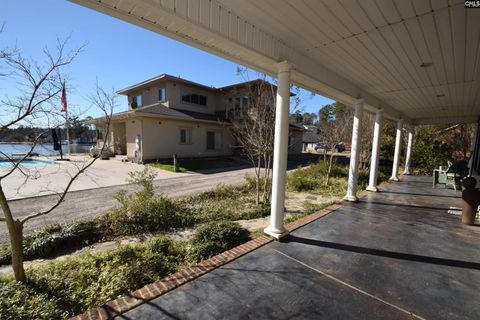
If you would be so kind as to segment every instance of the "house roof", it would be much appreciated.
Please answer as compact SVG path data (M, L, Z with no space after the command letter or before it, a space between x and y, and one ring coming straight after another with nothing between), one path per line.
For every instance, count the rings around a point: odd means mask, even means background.
M289 127L291 129L297 131L305 131L305 129L301 126L295 124L291 124L290 122Z
M165 106L160 103L146 106L136 109L123 112L116 113L112 115L112 119L115 120L126 118L141 116L148 117L163 117L174 118L182 120L194 120L198 121L219 122L228 123L228 121L223 113L211 114L202 113L190 111L171 108ZM99 117L88 122L93 123L98 122L106 118L103 117Z
M320 135L315 132L309 131L305 131L302 138L302 142L307 143L316 143L321 141L321 139Z
M117 91L118 94L127 95L132 92L136 91L143 88L150 87L153 85L160 83L166 80L168 80L193 86L198 87L205 90L214 91L218 88L206 86L202 84L191 81L170 75L166 74L162 74L160 75L146 80L128 87Z
M156 104L154 105L147 106L133 110L134 113L141 114L149 114L169 116L187 119L190 120L197 120L221 122L227 122L227 120L223 114L209 114L178 109L172 108L167 107L161 104Z
M118 91L117 90L117 94L127 95L131 93L139 90L144 88L148 88L154 85L158 84L167 80L192 86L206 90L211 91L226 91L237 88L246 86L260 82L264 81L268 83L270 82L261 79L257 79L249 81L243 82L221 87L206 86L202 84L181 78L166 74L162 74L156 77L151 78ZM290 96L295 96L295 94L291 92ZM276 87L274 84L273 86L275 89Z

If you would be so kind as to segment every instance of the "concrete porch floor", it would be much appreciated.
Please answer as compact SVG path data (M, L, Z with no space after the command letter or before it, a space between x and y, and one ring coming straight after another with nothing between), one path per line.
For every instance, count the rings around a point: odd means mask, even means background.
M349 204L291 233L287 241L270 243L166 294L137 307L122 315L122 319L350 319L478 319L480 315L480 256L479 252L480 228L476 226L465 226L460 223L460 217L447 212L451 206L460 207L460 191L432 189L430 177L404 176L401 182L388 184L378 193L370 193L359 202Z

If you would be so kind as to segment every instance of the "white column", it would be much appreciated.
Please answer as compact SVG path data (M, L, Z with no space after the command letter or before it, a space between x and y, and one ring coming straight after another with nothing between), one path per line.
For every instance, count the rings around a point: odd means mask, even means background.
M370 169L369 184L367 188L368 191L378 191L377 185L378 177L379 155L379 149L382 120L383 111L380 109L376 111L376 115L374 127L372 146L372 150L371 159Z
M410 127L408 131L408 141L406 154L405 165L404 174L406 175L410 175L411 173L411 157L413 145L413 140L414 128Z
M401 150L402 134L403 124L403 120L399 119L397 122L396 139L395 144L394 161L393 159L392 175L390 179L390 180L395 181L399 181L398 175L399 163L400 156Z
M273 160L272 183L271 210L270 225L263 231L277 240L288 234L283 225L284 215L286 174L288 150L289 119L290 97L290 75L291 65L285 61L277 64L278 72L278 84L276 100L275 123L274 151Z
M363 104L363 100L359 100L355 105L355 110L353 122L351 148L350 161L348 183L348 187L346 197L345 195L344 200L351 201L359 201L356 195L358 186L357 184L358 180L359 159L360 155L360 145L362 130Z

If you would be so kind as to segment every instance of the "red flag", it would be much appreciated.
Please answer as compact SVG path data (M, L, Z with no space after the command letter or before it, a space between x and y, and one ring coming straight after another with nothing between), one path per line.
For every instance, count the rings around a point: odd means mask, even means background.
M61 103L61 112L67 112L67 103L66 96L65 81L62 86L62 90Z

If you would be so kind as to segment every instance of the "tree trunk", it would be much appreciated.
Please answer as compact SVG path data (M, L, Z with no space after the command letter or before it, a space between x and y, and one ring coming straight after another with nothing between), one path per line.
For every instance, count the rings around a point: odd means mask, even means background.
M271 158L267 152L266 154L264 154L265 169L264 180L264 186L263 195L264 203L266 204L270 203L270 198L271 184L269 180L270 180L271 164Z
M333 162L333 151L331 151L330 156L328 168L327 173L325 185L329 185L330 176Z
M25 282L26 278L25 271L23 265L24 256L23 253L23 224L18 220L14 220L14 219L9 206L2 187L0 186L0 205L4 214L5 219L10 238L11 245L12 265L13 270L15 279L20 282Z
M257 206L260 202L260 184L261 166L261 158L260 155L257 159L257 169L255 170L256 178L256 204Z

